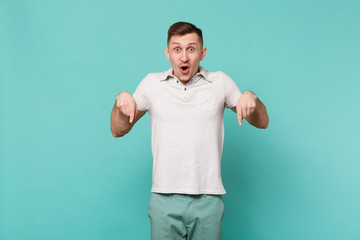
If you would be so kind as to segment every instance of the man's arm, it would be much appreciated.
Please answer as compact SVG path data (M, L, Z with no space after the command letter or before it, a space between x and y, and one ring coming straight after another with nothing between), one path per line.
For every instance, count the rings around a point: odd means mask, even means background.
M259 100L255 94L249 91L245 91L240 97L238 102L236 106L231 109L238 114L237 115L237 116L240 127L242 124L242 119L246 119L250 124L258 128L262 128L264 129L268 127L269 122L269 118L265 107L263 103Z
M111 132L114 137L121 137L128 133L132 128L135 123L147 112L143 111L137 111L136 104L135 100L129 92L123 91L116 98L115 104L112 110L111 117Z

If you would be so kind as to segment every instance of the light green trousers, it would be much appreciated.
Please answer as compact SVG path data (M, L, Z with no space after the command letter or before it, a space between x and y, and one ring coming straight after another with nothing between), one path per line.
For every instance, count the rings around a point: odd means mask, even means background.
M224 214L224 203L221 195L210 195L206 194L200 195L168 194L151 193L148 214L150 218L151 226L151 240L185 240L221 240L222 225L222 221Z

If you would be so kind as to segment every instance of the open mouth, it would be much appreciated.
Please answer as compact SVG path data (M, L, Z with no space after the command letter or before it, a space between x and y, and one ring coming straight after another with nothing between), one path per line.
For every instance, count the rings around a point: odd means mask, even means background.
M189 67L187 66L181 66L180 69L181 73L186 74L189 72Z

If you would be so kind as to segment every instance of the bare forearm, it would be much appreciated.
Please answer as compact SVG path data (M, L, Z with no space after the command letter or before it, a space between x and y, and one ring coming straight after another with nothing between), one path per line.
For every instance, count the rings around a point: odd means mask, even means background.
M111 115L111 131L113 136L116 137L120 137L124 135L128 132L129 132L131 128L131 124L129 122L129 117L122 114L118 108L114 104Z
M262 128L264 129L268 127L269 122L269 118L265 107L263 103L258 99L257 98L257 102L255 111L249 116L246 119L250 124L258 128Z
M264 129L268 127L269 121L268 115L266 109L264 105L258 98L255 94L249 91L245 91L241 96L236 106L232 108L233 111L237 113L237 115L238 121L240 126L242 126L242 120L245 119L252 125L258 128L264 128Z

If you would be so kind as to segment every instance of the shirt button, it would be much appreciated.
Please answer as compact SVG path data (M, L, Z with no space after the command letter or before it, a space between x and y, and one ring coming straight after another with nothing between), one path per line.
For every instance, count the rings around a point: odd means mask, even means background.
M186 88L183 89L186 91Z
M178 79L177 82L178 83L179 83Z

